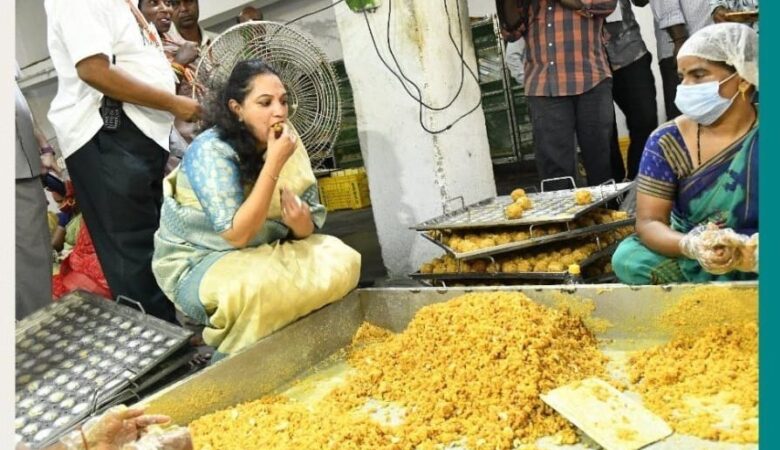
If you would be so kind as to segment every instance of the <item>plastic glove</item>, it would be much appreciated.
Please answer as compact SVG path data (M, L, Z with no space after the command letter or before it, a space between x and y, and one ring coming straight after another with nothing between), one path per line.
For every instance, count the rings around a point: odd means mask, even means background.
M172 428L151 430L145 434L136 442L125 445L121 450L192 450L193 446L189 430L185 427L174 427Z
M740 261L736 268L738 270L744 272L751 272L758 273L758 264L759 258L758 253L759 237L758 233L754 233L739 250L740 252Z
M139 438L139 433L149 426L170 422L170 417L158 415L144 415L143 409L133 408L128 408L122 404L109 409L101 415L90 419L82 425L81 432L77 429L69 433L60 440L67 450L83 450L85 438L89 448L114 448L119 449Z
M728 228L720 229L714 224L709 224L705 226L698 226L685 235L680 243L680 251L686 256L699 262L704 270L715 275L721 275L736 270L749 269L753 267L749 261L743 262L744 249L750 239L746 236L741 235Z

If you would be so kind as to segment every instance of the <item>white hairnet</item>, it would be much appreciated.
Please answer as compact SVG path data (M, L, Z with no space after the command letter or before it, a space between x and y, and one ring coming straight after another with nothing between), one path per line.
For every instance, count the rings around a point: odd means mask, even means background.
M719 23L702 28L689 37L682 46L678 54L678 58L684 56L694 56L713 61L723 62L736 68L738 75L753 85L758 89L758 35L752 28L746 25L737 23Z

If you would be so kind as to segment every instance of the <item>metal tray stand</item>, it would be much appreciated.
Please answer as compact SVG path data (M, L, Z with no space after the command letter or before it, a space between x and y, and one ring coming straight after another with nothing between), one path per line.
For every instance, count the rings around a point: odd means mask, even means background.
M15 432L36 448L44 447L54 442L63 434L131 385L140 377L187 343L193 333L134 309L89 293L78 291L69 294L18 323L16 331L16 409Z
M568 222L575 219L599 206L619 197L630 190L633 182L617 183L613 182L593 187L580 188L590 191L593 201L585 205L576 205L573 192L580 189L569 189L526 194L533 203L533 207L525 212L522 218L516 219L506 219L504 209L513 202L510 196L502 196L491 198L466 206L416 225L413 229L420 231L429 230L479 228L522 225L538 225L548 223ZM463 202L462 197L457 197Z
M631 217L623 220L580 228L576 228L562 231L562 232L494 246L466 252L457 252L445 244L440 240L433 237L426 233L421 234L423 237L440 247L457 259L469 260L486 257L519 250L525 250L553 243L571 240L590 236L613 230L627 226L633 226L635 222L635 217ZM532 231L534 226L530 226Z
M438 273L423 273L419 271L408 275L413 279L439 281L487 281L510 280L551 280L564 281L568 275L567 271L557 272L460 272ZM578 265L583 269L603 258L613 254L620 242L619 239L608 245L603 245L597 235L594 241L600 249L579 262ZM494 265L496 262L492 257L487 257Z

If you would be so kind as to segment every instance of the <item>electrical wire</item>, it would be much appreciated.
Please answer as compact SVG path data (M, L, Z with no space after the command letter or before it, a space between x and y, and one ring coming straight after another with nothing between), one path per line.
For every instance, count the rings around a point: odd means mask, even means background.
M421 91L416 83L406 76L397 59L393 50L390 37L392 10L392 1L388 3L386 43L387 41L388 50L400 76L414 87L417 92L416 98L405 84L401 84L409 95L418 102L422 104L424 108L434 111L443 111L450 107L458 97L463 87L465 76L464 64L461 64L461 76L458 89L451 100L444 107L437 107L431 106L423 101ZM451 24L448 19L448 33L452 36ZM460 36L461 48L463 44L463 34L461 29ZM449 13L445 0L444 5L449 20ZM457 46L455 49L460 57ZM459 11L459 2L458 9Z
M386 39L389 52L398 71L397 73L387 62L381 54L367 16L367 11L363 11L364 18L374 47L378 57L385 67L396 77L406 93L419 105L419 119L421 127L430 134L440 134L450 129L461 120L478 109L482 102L481 95L476 105L443 128L436 130L430 128L424 123L423 109L437 112L449 109L461 95L465 80L466 69L478 85L478 77L465 61L463 54L463 32L460 28L460 47L455 41L452 31L450 11L446 0L442 0L448 21L448 36L461 62L461 75L458 88L452 98L443 106L434 106L427 103L422 99L422 91L419 86L404 73L392 48L390 36L392 5L392 0L388 0L387 33ZM339 0L325 7L298 17L284 24L288 25L331 8L345 0ZM462 17L459 2L456 1L458 24L462 23ZM410 84L416 91L416 95L410 90L406 83Z
M345 0L339 0L327 6L313 12L305 14L299 17L289 21L285 23L285 25L289 25L297 21L302 19L319 13L335 6L344 1Z
M440 134L450 129L461 120L473 112L482 104L481 95L476 105L446 126L437 130L432 129L427 126L423 119L423 108L434 111L441 111L449 108L461 94L464 80L463 68L467 69L475 82L479 83L477 76L464 60L463 53L463 34L461 29L460 37L461 45L459 49L452 34L450 13L446 1L447 0L443 0L445 10L448 20L448 32L450 40L459 56L461 63L462 78L458 90L452 99L443 107L433 107L425 103L422 99L422 92L418 85L417 85L403 73L390 45L389 33L390 31L390 15L392 7L392 0L388 0L388 28L386 31L388 35L387 39L389 51L398 69L401 74L397 73L388 63L379 51L373 31L371 28L366 12L364 10L364 18L376 53L382 63L401 84L409 96L419 104L419 119L421 127L430 134ZM457 2L458 24L462 23L461 10ZM412 85L417 93L417 97L406 87L406 82Z
M477 84L479 83L477 77L466 63L463 57L463 33L460 29L460 49L457 45L452 34L451 19L446 0L442 1L448 21L448 34L451 42L461 60L461 79L458 90L450 101L443 107L434 107L423 102L421 90L412 80L406 77L399 65L392 48L389 37L391 20L392 0L390 0L388 7L388 18L387 35L388 49L403 79L410 83L415 89L419 95L415 96L404 86L406 92L420 105L419 114L419 118L421 126L426 132L433 134L438 134L449 129L462 119L478 108L481 103L481 98L475 106L447 126L438 130L430 130L424 123L422 109L424 108L435 111L442 111L449 108L459 96L462 90L464 79L463 69L467 68ZM459 4L456 1L456 6L458 14L458 24L462 21Z

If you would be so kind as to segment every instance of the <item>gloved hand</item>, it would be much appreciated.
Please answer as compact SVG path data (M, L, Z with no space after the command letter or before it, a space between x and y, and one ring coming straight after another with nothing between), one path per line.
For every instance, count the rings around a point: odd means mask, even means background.
M744 272L751 272L758 273L758 263L759 259L758 252L758 243L759 237L758 233L754 233L740 249L740 261L736 268L738 270Z
M136 442L125 445L121 450L192 450L193 446L190 433L187 427L175 427L166 429L162 429L155 427L157 429L151 429Z
M758 268L752 262L751 253L756 253L747 249L750 238L735 232L731 228L720 229L714 224L709 224L705 226L698 226L685 235L680 243L680 249L682 254L689 258L697 260L708 273L720 275L736 270L748 272Z
M148 427L152 425L168 423L171 418L160 415L145 415L143 409L133 408L128 408L122 404L109 409L101 415L90 419L82 425L81 430L74 430L62 438L61 442L67 450L85 450L84 440L89 449L122 449L125 445L136 441L141 433Z

